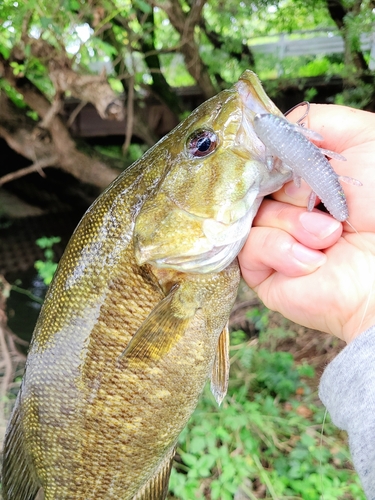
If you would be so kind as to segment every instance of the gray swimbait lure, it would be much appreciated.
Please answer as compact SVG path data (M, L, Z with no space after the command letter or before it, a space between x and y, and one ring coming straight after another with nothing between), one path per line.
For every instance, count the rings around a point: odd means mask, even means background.
M254 121L254 130L266 147L266 160L268 167L272 169L278 159L293 171L293 177L296 184L300 185L300 178L305 180L312 190L308 205L309 210L313 210L316 194L334 218L342 222L347 220L349 215L345 194L339 181L361 186L360 181L344 176L338 176L325 156L341 160L346 160L340 154L319 148L305 137L317 140L323 139L318 133L291 123L282 117L271 114L256 114Z

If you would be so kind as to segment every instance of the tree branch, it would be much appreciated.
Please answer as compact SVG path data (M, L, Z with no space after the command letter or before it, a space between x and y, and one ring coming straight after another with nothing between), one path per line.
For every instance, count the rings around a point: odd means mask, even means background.
M158 53L155 50L155 34L154 15L153 10L147 15L138 10L137 11L138 22L143 26L147 23L150 25L150 31L143 36L140 41L141 48L144 56L144 59L152 75L153 80L151 86L152 91L159 97L161 101L165 102L171 110L177 116L182 113L183 109L182 103L177 95L172 91L162 72Z
M0 393L0 427L4 428L9 417L10 410L9 399L7 396L9 389L17 385L13 382L18 370L25 360L25 356L20 353L16 350L13 335L7 326L6 303L11 287L2 275L0 275L0 372L1 376Z
M1 177L0 178L0 187L6 183L22 177L31 173L36 172L42 173L42 169L51 166L55 166L58 161L58 156L54 156L39 160L30 166L20 169L15 172L10 173Z
M57 155L58 159L56 165L80 180L101 188L105 187L118 175L118 171L111 169L108 165L94 157L89 156L79 151L76 146L65 125L59 116L53 116L48 125L49 136L42 138L35 130L35 122L29 121L25 128L25 115L21 117L18 109L2 95L0 110L1 121L0 133L12 148L24 156L35 162L47 157ZM16 78L8 62L0 55L0 72L9 83L23 96L25 103L43 119L48 114L51 104L35 86L26 77Z
M104 119L108 119L122 121L124 118L123 106L121 101L112 90L106 78L105 71L100 75L81 75L72 69L72 61L63 50L60 52L46 41L41 38L35 39L24 35L22 41L25 46L30 47L32 55L40 60L48 68L49 76L55 88L57 94L63 94L69 92L75 97L81 100L92 103L96 108L100 116ZM23 62L26 58L23 48L21 46L17 46L13 49L12 58L18 62Z
M368 70L368 65L361 50L353 50L351 42L348 32L348 29L345 17L349 14L357 15L360 10L362 2L361 0L356 0L356 1L351 9L346 8L341 0L326 0L327 8L332 19L337 26L343 38L345 46L345 61L348 65L352 64L360 72Z
M228 51L225 46L225 39L220 35L214 31L209 29L203 17L200 22L200 26L206 35L208 39L216 49L227 51L231 58L235 59L239 62L245 60L250 67L255 65L254 55L249 47L246 43L241 42L241 47L239 51L234 51L233 49Z
M127 104L126 123L125 141L122 150L124 155L126 154L130 145L133 131L134 117L134 77L133 75L129 83L128 90Z
M189 14L185 14L178 0L151 0L153 5L165 11L168 16L171 23L176 30L180 34L181 40L181 46L180 51L184 56L187 69L200 87L205 97L208 98L216 94L217 90L214 86L210 78L209 73L200 56L199 51L199 47L194 38L196 26L206 0L194 0Z
M332 19L335 23L340 31L344 28L344 19L347 13L347 11L344 7L340 0L326 0L327 8Z
M129 91L129 86L128 82L132 77L131 72L128 71L125 65L125 61L124 46L117 39L113 30L106 30L103 34L103 40L115 47L119 56L115 57L112 54L112 63L116 73L123 87L125 96ZM143 142L150 146L154 145L158 138L148 125L148 121L145 115L145 110L138 103L137 99L133 99L134 112L133 113L134 119L132 125L132 132L144 141ZM114 24L126 30L130 39L133 39L133 34L126 19L119 15L117 15L111 20Z

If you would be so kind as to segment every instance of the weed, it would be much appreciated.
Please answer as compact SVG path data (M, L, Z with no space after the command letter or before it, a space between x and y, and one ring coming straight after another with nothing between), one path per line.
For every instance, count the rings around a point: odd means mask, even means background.
M62 239L59 237L43 237L36 240L36 244L42 249L44 250L45 261L38 260L33 264L46 285L50 284L58 265L54 261L55 254L52 248L54 244L59 243Z
M207 387L197 409L179 439L176 464L171 474L170 487L170 497L183 500L204 499L219 500L248 499L252 500L260 498L284 500L301 499L305 500L364 499L359 480L349 464L350 459L346 446L339 440L339 432L328 419L325 425L324 435L320 434L325 411L318 401L316 393L312 393L304 379L314 376L314 369L306 364L297 367L290 353L276 352L263 348L261 339L248 342L244 333L239 331L233 333L231 342L232 366L228 394L221 408L217 406ZM261 332L265 334L268 324L268 312L256 311L251 314Z

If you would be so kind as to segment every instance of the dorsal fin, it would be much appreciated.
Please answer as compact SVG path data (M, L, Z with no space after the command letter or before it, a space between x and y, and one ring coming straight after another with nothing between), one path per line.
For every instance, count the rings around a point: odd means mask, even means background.
M19 394L7 430L4 440L2 476L2 494L3 500L34 500L36 497L41 487L30 459L27 455L24 444L23 435L21 426L20 409L19 400L20 402L20 394Z
M173 460L175 453L175 449L173 448L167 455L162 462L154 475L133 498L133 500L163 500L167 497L169 480L172 467Z

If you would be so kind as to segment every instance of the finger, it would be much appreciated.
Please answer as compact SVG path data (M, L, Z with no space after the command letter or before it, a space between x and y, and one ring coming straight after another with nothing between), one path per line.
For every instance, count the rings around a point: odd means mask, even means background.
M357 179L364 185L360 186L342 183L349 211L349 220L356 231L367 231L375 227L375 212L367 209L372 203L375 186L375 177L373 173L373 153L375 146L375 114L364 111L342 106L328 105L312 105L304 122L305 126L321 134L324 140L319 145L323 147L343 154L347 161L331 160L332 168L339 174ZM300 193L289 184L284 186L279 192L275 193L273 198L301 206L306 195L304 186ZM296 109L287 118L295 122L301 115L301 110Z
M319 133L323 138L323 142L319 144L322 147L333 150L340 153L346 149L359 145L374 139L375 117L373 113L344 106L316 104L311 104L309 112L303 122L304 126ZM304 111L298 108L290 113L287 118L292 122L296 122Z
M298 242L312 249L322 249L330 247L338 240L342 233L343 228L342 224L326 213L316 210L309 212L304 208L297 207L292 205L271 200L264 200L253 223L253 227L265 227L281 229L289 234Z
M314 271L326 262L326 257L324 253L317 250L311 249L301 244L287 232L280 229L261 227L254 227L251 231L248 240L239 255L239 260L243 277L247 283L251 288L255 288L275 272L291 277L303 276Z
M305 181L301 180L301 187L297 187L293 180L287 183L278 191L272 194L271 197L276 200L287 203L297 206L307 208L308 200L312 190ZM320 201L317 197L316 204L319 204Z
M371 163L365 159L371 155L375 146L375 114L342 106L322 105L311 105L308 115L303 121L303 125L319 133L324 139L316 145L344 154L346 161L331 160L332 168L340 175L357 177L364 185L369 184L368 178L369 176L366 172L366 166ZM304 183L299 189L291 183L287 183L281 190L274 194L272 198L299 206L305 206L311 189ZM343 184L352 221L356 224L357 220L355 218L357 206L361 208L366 197L365 187L359 193L358 186ZM295 122L303 116L304 109L298 108L288 115L290 122ZM359 154L362 160L359 165L358 160Z

